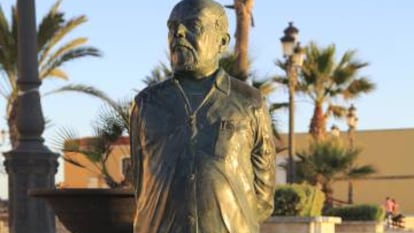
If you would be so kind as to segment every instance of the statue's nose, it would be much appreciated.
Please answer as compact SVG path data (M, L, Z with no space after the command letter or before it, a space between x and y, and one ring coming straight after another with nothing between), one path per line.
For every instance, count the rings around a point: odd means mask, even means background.
M183 38L185 37L185 33L186 29L184 25L180 24L179 24L176 29L175 36L178 38Z

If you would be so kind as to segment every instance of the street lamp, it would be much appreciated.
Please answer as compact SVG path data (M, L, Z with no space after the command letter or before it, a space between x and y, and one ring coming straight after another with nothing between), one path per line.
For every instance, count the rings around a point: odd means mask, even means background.
M0 146L2 146L7 140L8 135L8 131L4 130L6 129L1 129L3 130L0 130Z
M352 103L351 105L348 109L348 113L347 113L346 117L348 128L348 135L350 148L354 148L354 132L356 128L358 123L358 119L356 113L356 109L354 105Z
M41 105L39 89L41 82L39 78L38 69L37 51L38 51L35 10L35 0L17 0L16 15L17 28L18 76L16 83L19 92L17 98L18 105L16 115L16 126L18 133L18 140L16 146L11 151L4 153L5 159L5 167L8 174L9 185L9 223L10 233L55 233L55 220L53 211L47 205L44 201L35 199L28 196L29 189L38 188L50 188L54 187L54 176L57 170L57 160L58 154L52 153L43 143L42 134L44 130L44 120Z
M348 133L349 145L350 149L354 149L354 132L357 126L358 120L356 113L356 109L354 105L352 103L351 105L348 109L347 116L346 114L346 119L348 127ZM348 183L348 202L349 204L353 204L353 184L351 180L349 180Z
M293 22L289 22L289 26L284 30L284 36L280 40L282 44L283 54L286 59L286 70L288 79L289 97L289 140L288 153L289 153L287 174L287 182L292 184L295 180L295 173L294 162L293 157L295 152L294 127L294 96L295 92L298 73L298 69L302 67L304 59L305 54L298 41L298 36L299 30L293 26Z
M335 124L331 126L331 134L334 138L338 138L340 135L340 130Z

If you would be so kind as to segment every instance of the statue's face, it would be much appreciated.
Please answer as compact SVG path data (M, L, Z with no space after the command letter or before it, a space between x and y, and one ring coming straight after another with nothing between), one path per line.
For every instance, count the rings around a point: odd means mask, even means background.
M222 30L217 30L217 12L208 8L204 8L196 10L185 7L179 7L173 11L167 23L169 31L168 37L170 53L170 58L172 69L177 72L182 71L189 71L201 76L205 76L210 74L218 68L219 54L224 51L228 41L228 35Z

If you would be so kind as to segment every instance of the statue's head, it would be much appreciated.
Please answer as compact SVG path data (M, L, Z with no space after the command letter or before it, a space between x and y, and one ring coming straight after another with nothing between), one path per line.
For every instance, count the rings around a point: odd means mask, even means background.
M182 0L173 8L167 24L169 31L168 37L170 53L170 58L172 69L176 72L189 72L194 73L196 77L201 77L209 75L217 69L220 56L227 48L230 38L228 32L228 20L223 7L218 3L212 0Z

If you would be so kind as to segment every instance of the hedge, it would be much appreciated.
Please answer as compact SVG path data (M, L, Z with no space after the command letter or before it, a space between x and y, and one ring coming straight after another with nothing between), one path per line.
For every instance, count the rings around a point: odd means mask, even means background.
M322 191L315 187L307 184L293 184L291 185L282 185L277 187L275 194L275 208L273 214L275 216L308 216L306 217L320 216L324 201L325 197Z
M376 205L362 204L360 205L353 205L341 207L336 207L331 209L327 211L327 215L341 217L343 221L380 221L384 220L385 214L385 212L381 205Z

